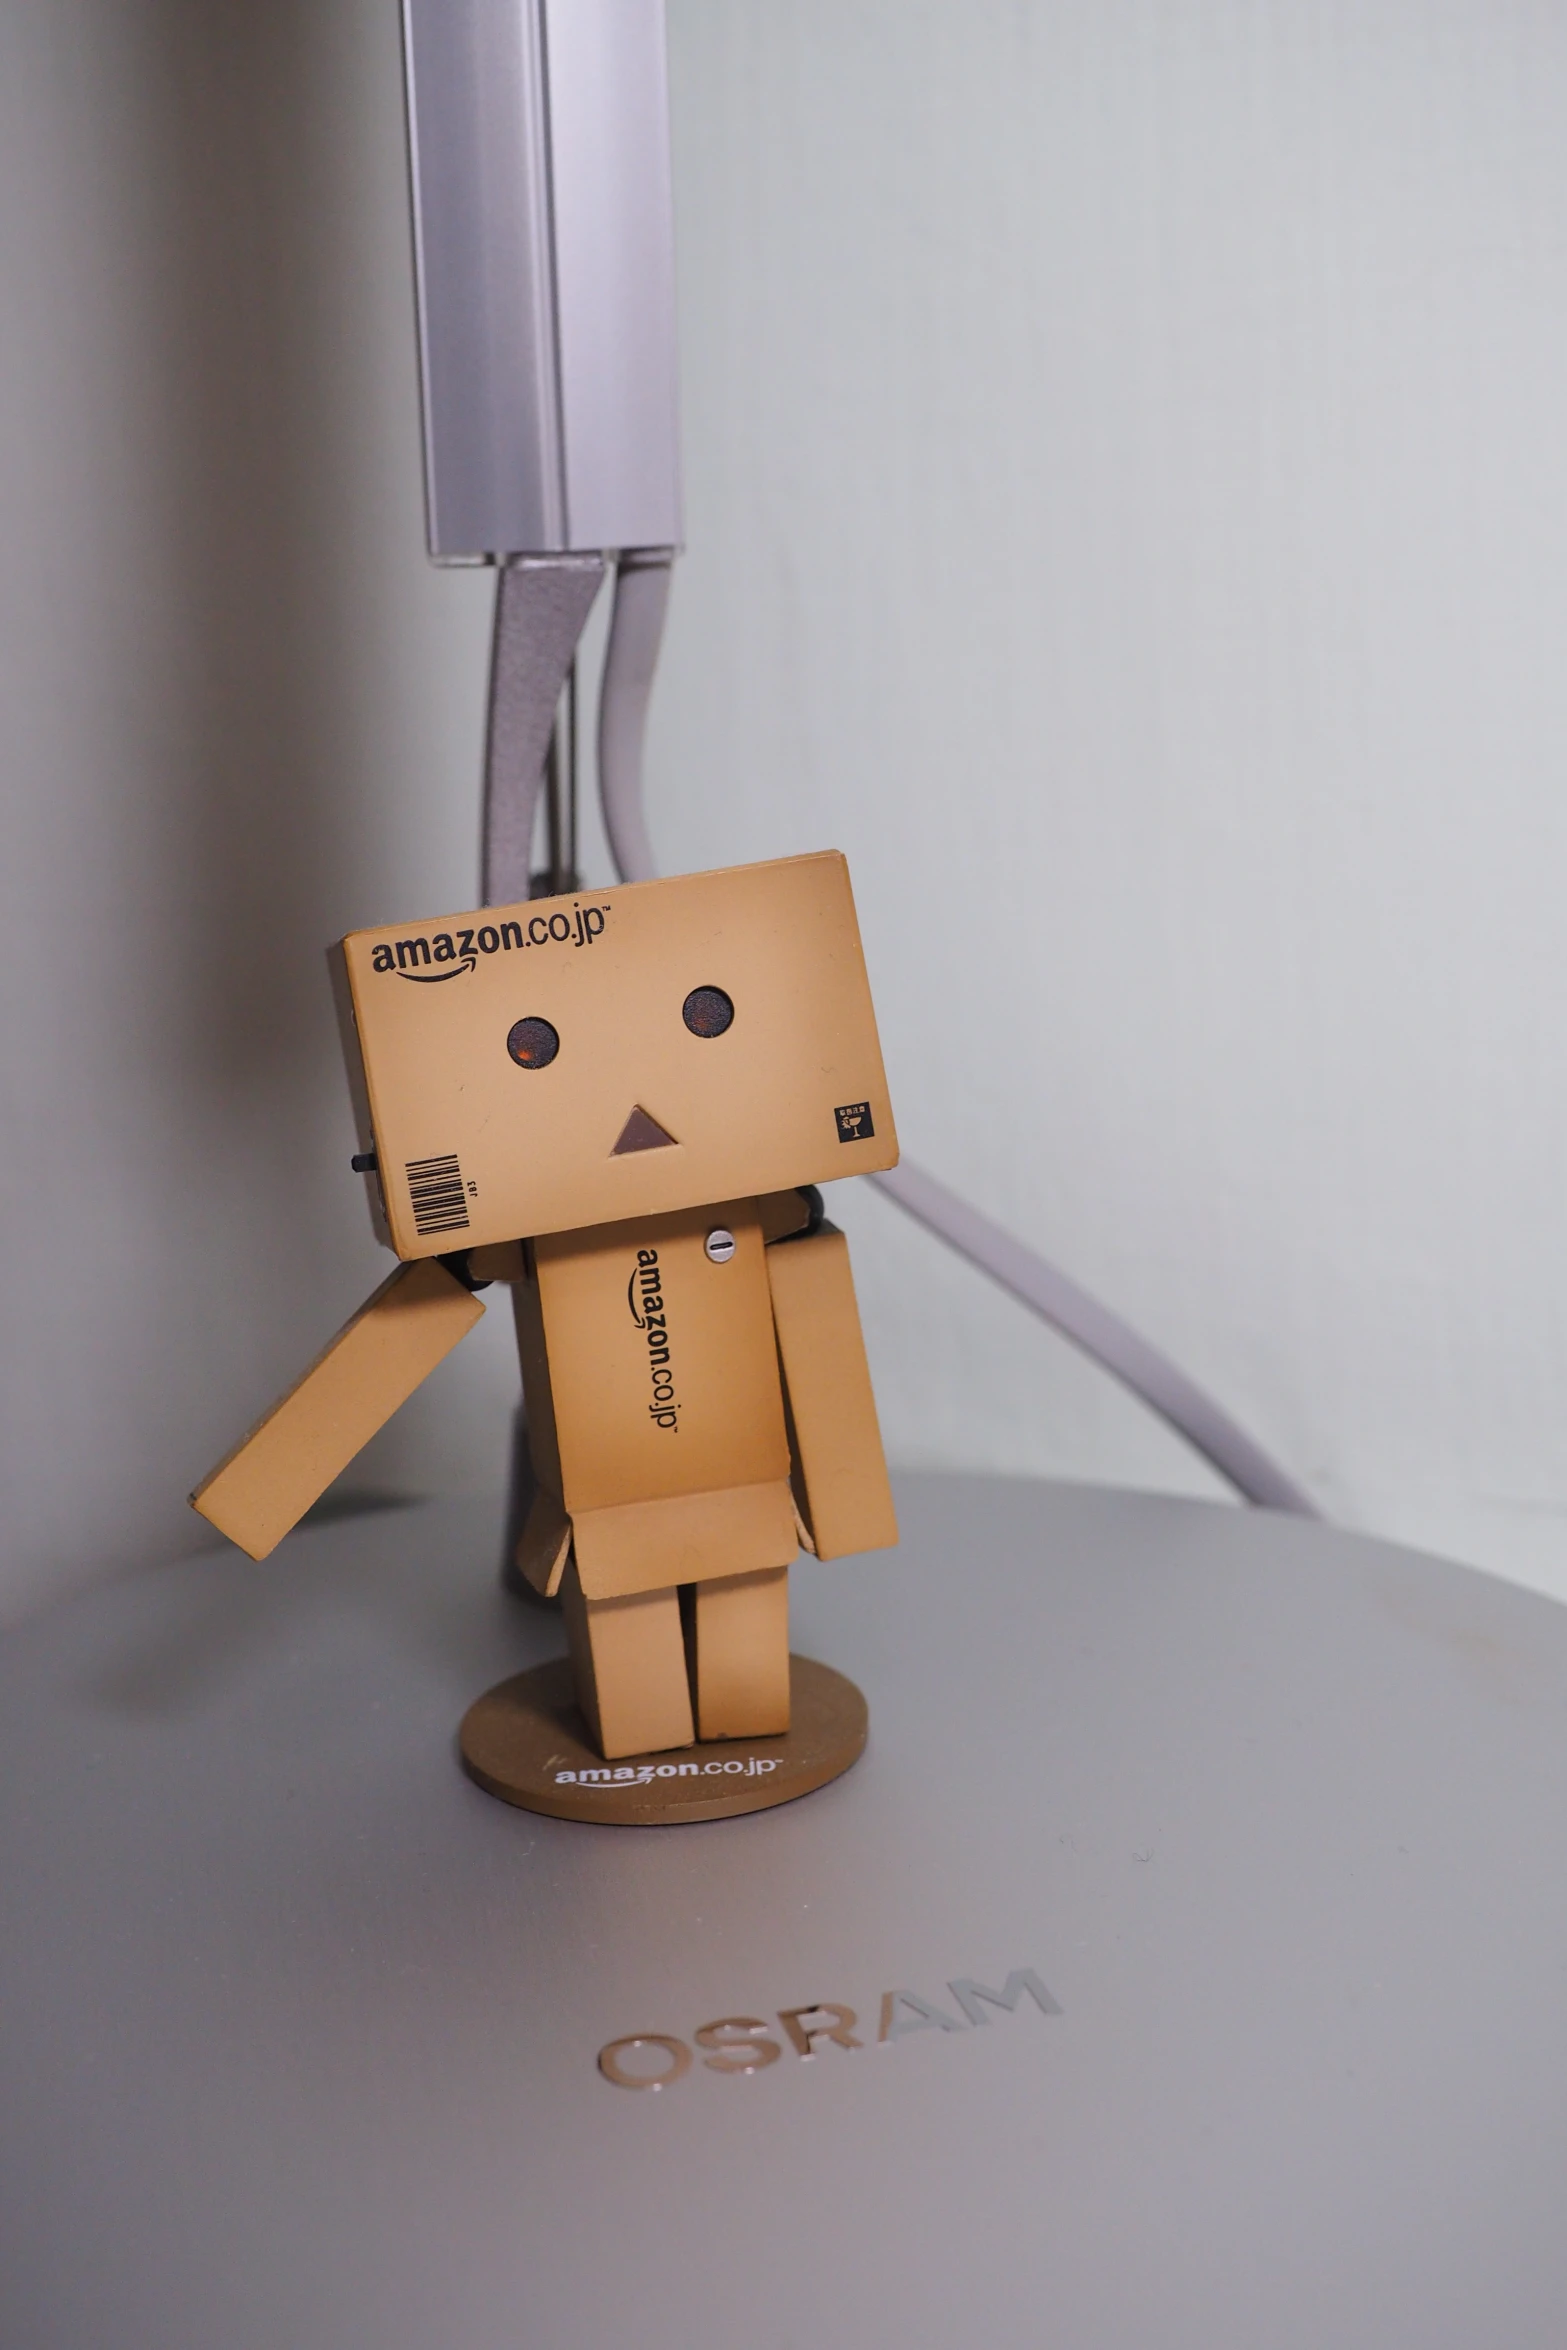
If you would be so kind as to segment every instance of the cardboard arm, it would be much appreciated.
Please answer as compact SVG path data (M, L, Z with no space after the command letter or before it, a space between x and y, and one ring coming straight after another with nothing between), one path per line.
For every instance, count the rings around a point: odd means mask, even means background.
M483 1305L437 1260L402 1263L338 1333L306 1372L190 1495L191 1506L256 1560L268 1555L341 1471L484 1313Z
M787 1399L795 1499L817 1555L824 1559L896 1544L898 1534L845 1239L834 1227L824 1225L811 1235L774 1244L766 1250L774 1318Z

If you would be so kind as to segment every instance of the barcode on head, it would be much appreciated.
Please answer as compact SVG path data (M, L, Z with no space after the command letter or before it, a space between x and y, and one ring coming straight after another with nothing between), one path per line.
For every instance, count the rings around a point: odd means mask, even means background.
M405 1167L416 1231L421 1236L465 1229L469 1226L465 1187L456 1153L407 1163Z

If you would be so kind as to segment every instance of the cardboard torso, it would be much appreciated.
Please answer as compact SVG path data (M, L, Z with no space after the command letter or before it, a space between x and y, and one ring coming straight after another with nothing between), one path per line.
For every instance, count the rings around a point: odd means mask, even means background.
M582 1587L592 1598L788 1563L797 1547L784 1410L760 1214L756 1200L732 1201L541 1237L532 1244L533 1279L517 1288L518 1321L536 1473L571 1521Z

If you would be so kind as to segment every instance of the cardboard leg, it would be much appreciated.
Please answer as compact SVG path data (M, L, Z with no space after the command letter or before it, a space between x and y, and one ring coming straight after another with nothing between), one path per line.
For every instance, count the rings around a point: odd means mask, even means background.
M698 1582L695 1588L694 1638L698 1736L708 1740L784 1733L790 1722L787 1567Z
M689 1745L693 1739L692 1710L677 1590L671 1587L598 1601L584 1597L574 1559L566 1567L561 1594L580 1707L606 1760Z

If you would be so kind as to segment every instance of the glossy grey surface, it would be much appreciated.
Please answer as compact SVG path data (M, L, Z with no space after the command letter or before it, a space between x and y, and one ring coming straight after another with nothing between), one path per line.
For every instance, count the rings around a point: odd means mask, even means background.
M871 1698L871 1749L846 1780L777 1813L663 1832L579 1827L522 1814L481 1795L452 1759L455 1722L479 1688L559 1646L559 1626L495 1588L496 1512L448 1504L311 1530L261 1568L230 1553L125 1582L13 1634L0 1648L5 1794L0 2338L10 2350L459 2350L623 2343L695 2350L1044 2344L1058 2350L1558 2349L1567 2317L1567 1610L1462 1570L1264 1514L992 1480L905 1479L900 1553L799 1572L794 1644L851 1672ZM855 2008L866 2045L724 2078L699 2063L658 2095L612 2088L594 2068L606 2040L832 2000ZM904 1987L958 2015L945 1983L1035 1967L1062 2007L873 2045L881 1993Z

